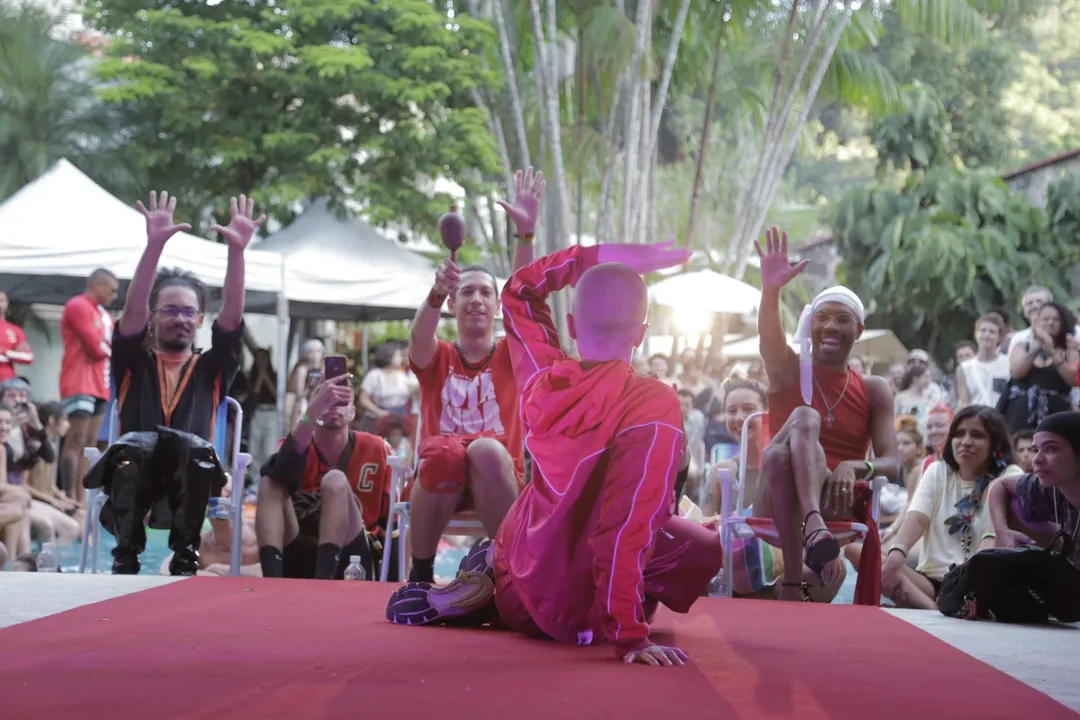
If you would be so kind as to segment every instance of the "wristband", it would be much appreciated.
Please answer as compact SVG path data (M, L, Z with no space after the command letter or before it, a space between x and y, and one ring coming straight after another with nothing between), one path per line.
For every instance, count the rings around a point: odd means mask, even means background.
M529 233L515 234L518 241L524 244L529 245L533 244L535 237L535 233L531 232Z
M447 295L439 293L433 288L432 288L428 296L427 301L428 305L436 309L441 309L444 302L445 302Z
M887 555L894 552L898 552L902 554L905 560L908 558L908 552L903 548L898 546L894 546L888 551Z
M981 538L982 540L991 539L996 539L996 533L994 532L984 532Z
M311 419L305 411L300 415L300 421L302 424L315 425L315 421Z
M867 471L866 475L862 479L863 481L870 480L874 477L875 471L875 467L873 463L868 460L863 460L867 467Z

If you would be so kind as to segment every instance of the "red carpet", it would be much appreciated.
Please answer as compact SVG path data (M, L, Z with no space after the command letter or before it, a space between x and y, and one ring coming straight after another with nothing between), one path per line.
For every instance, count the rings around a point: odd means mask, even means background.
M195 578L0 630L0 705L4 718L154 718L287 717L528 719L553 718L821 718L1076 718L1071 711L1023 684L875 608L703 599L688 617L660 610L658 636L687 650L695 663L690 668L660 669L619 664L609 648L562 647L498 631L399 627L388 624L382 614L392 586L367 583Z

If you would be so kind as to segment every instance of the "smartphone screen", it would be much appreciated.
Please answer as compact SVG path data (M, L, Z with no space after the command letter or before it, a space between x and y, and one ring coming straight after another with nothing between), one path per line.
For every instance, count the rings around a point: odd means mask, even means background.
M348 370L347 359L344 355L334 355L325 357L325 366L324 375L327 380L346 374Z
M324 372L324 378L328 380L348 374L348 362L346 357L342 355L333 355L325 357ZM343 406L348 403L338 403L337 406Z

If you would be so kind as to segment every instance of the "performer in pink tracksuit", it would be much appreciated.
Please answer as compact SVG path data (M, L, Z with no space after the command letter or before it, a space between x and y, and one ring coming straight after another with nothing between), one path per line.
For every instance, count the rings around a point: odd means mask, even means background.
M416 625L462 618L488 607L493 593L500 618L518 632L571 644L611 643L623 661L660 665L682 664L687 656L679 649L659 646L649 638L649 623L659 603L685 613L720 569L723 555L715 528L702 527L673 516L674 484L685 447L679 402L673 387L636 374L629 361L646 333L647 290L639 275L686 262L688 251L664 245L605 245L591 248L575 247L540 259L513 274L502 294L502 301L529 452L533 458L533 478L509 511L491 548L482 547L464 560L458 578L443 588L415 582L395 592L386 615L394 622ZM569 285L577 288L568 322L581 360L563 354L546 302L547 296Z

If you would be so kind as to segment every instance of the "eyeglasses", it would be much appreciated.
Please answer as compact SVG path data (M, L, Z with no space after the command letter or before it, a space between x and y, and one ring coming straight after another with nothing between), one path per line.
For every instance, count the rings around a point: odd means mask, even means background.
M168 319L182 318L186 320L194 320L200 312L195 308L183 306L166 305L155 311Z

